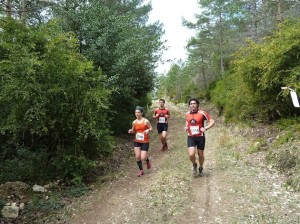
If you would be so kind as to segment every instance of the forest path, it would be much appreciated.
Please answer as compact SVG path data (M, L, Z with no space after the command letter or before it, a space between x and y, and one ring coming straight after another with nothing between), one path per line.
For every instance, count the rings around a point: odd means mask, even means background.
M101 224L109 224L130 223L134 224L153 223L249 223L300 223L300 197L299 193L288 191L284 188L284 177L263 162L264 152L253 154L244 153L249 147L249 143L243 132L236 130L229 131L220 120L216 119L216 125L208 131L206 135L207 139L205 152L204 177L193 177L191 163L188 157L184 127L185 121L184 117L187 107L182 105L165 104L170 109L172 117L169 121L169 131L168 140L170 150L161 153L155 123L153 123L154 130L150 135L150 154L152 158L152 168L145 171L145 176L137 177L137 167L133 154L129 159L128 163L122 164L119 170L119 177L113 181L94 187L92 192L85 196L75 200L65 211L60 223ZM203 109L210 113L215 119L217 115L211 110L203 105Z

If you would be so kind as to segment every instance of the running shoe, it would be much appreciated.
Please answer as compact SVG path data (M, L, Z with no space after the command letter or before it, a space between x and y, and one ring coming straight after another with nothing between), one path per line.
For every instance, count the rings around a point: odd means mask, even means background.
M163 145L160 150L163 151L165 151L165 146Z
M164 145L164 150L168 150L168 146L167 141Z
M204 176L203 167L199 167L199 176L202 177Z
M196 176L197 174L197 164L194 164L193 167L193 176Z
M147 162L147 169L150 169L151 167L151 162L149 157L149 162Z
M137 176L140 177L143 175L144 175L144 174L143 170L141 170L139 171Z

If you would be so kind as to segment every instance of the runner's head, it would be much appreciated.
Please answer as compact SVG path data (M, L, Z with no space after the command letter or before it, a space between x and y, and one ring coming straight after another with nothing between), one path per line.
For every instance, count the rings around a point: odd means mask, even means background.
M164 108L165 100L164 99L160 99L159 102L159 104L160 108Z
M137 106L135 110L135 114L137 118L139 117L143 117L142 116L144 112L144 108L140 106Z
M188 102L189 105L192 112L193 111L198 110L199 106L200 103L198 99L194 98L190 98Z
M142 114L144 112L144 108L140 106L137 106L135 110L139 110Z

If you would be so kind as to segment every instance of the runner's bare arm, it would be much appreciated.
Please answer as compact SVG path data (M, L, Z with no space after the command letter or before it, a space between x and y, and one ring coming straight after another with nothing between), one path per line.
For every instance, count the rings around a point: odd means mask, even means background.
M167 118L170 118L171 117L170 112L168 109L166 116L165 114L166 119Z
M204 128L205 130L204 131L208 130L209 129L215 125L215 121L212 119L211 118L208 122L208 125Z
M130 134L134 134L135 133L134 122L132 124L132 128L128 130L129 135Z
M158 116L158 114L156 114L156 110L154 110L153 115L152 117L155 118L159 117Z
M149 133L149 131L152 131L152 126L150 122L149 121L148 119L146 122L146 124L148 128L148 129L144 132Z

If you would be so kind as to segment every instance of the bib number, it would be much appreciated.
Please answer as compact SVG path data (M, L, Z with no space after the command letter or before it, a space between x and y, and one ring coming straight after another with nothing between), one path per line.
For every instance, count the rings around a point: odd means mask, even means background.
M144 133L136 133L136 139L142 141L144 141Z
M200 134L199 126L190 126L190 130L192 135L196 135Z
M166 121L165 117L159 117L159 123L165 123Z

